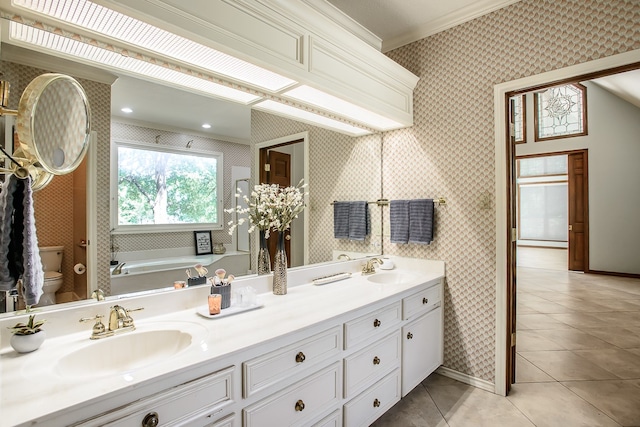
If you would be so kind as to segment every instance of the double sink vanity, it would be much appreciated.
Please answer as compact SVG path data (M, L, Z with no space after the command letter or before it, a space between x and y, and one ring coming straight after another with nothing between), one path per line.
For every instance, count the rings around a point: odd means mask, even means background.
M443 362L443 262L393 257L396 268L362 276L363 259L289 270L289 292L284 296L275 296L269 291L271 276L253 276L235 280L234 289L250 286L257 290L261 308L221 318L205 318L196 312L207 304L208 285L91 303L42 312L48 337L39 350L19 356L9 346L7 328L25 316L0 318L0 426L42 425L47 426L289 426L368 426L402 398ZM106 330L116 329L112 336L91 340L93 323L80 321L97 317L108 319ZM342 272L352 273L350 278L319 286L312 284L314 278ZM118 325L128 328L119 334Z

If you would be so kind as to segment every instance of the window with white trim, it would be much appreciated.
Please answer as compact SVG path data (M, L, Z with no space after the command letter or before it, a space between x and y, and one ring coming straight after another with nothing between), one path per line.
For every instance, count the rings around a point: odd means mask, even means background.
M223 229L222 192L223 153L197 151L157 145L117 141L113 144L111 177L112 199L112 226L115 232L154 232L183 231L199 229Z

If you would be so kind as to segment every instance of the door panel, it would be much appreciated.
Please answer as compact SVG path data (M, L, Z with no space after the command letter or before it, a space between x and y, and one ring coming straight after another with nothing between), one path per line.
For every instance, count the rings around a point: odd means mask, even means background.
M515 144L515 134L511 131L514 127L515 117L515 108L514 101L508 98L507 110L509 113L509 129L507 130L508 136L507 156L508 162L507 169L508 177L508 197L507 230L509 243L507 250L507 290L506 294L507 302L507 338L506 342L507 346L506 375L506 393L508 394L511 389L511 384L515 383L516 379L515 363L516 357L515 337L516 331L516 279L517 273L516 269L517 241L514 235L514 231L517 223L517 196L516 173Z
M267 159L266 161L269 165L269 172L267 172L265 182L269 184L277 184L281 187L286 187L291 186L291 155L272 150L268 150L266 155ZM274 257L276 252L279 235L278 231L272 231L267 243L269 248L270 260L272 267L274 264ZM290 230L287 230L285 238L285 251L287 255L287 261L288 267L291 267Z
M588 215L588 187L587 164L587 151L573 153L568 156L568 179L569 201L569 210L568 214L569 222L569 250L569 270L576 271L587 271L588 257L588 241L587 237Z

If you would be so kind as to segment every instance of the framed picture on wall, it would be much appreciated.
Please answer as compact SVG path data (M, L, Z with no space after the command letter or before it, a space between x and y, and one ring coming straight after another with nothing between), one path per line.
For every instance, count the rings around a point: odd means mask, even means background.
M212 245L212 240L211 231L207 230L205 231L194 231L196 256L197 255L213 254Z

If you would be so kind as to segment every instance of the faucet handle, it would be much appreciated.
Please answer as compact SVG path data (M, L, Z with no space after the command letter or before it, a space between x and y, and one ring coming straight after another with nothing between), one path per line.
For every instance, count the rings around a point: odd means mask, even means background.
M134 325L133 320L129 313L131 312L144 310L143 306L138 308L132 309L124 309L126 313L126 317L123 320L123 327L127 327L132 326Z
M97 315L94 317L82 318L78 321L82 323L95 320L95 323L92 329L91 339L97 339L101 335L105 334L106 329L104 324L102 322L103 315Z

